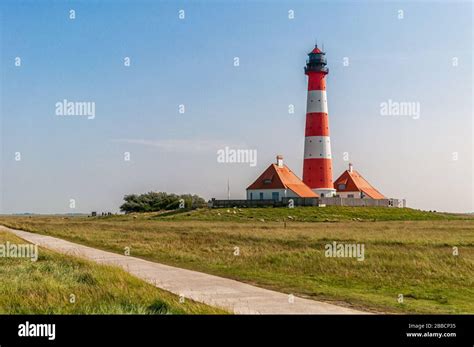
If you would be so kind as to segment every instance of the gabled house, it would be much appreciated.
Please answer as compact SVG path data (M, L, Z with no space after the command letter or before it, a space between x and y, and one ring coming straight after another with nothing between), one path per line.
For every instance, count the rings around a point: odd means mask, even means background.
M276 163L272 164L258 177L256 181L247 188L247 200L273 200L280 201L284 196L289 198L293 197L314 198L319 196L315 193L294 174L287 166L283 164L283 157L278 154Z
M377 190L356 171L353 168L352 164L349 164L349 169L345 171L336 179L334 183L334 187L337 191L337 195L344 198L359 198L382 199L386 199L386 197Z

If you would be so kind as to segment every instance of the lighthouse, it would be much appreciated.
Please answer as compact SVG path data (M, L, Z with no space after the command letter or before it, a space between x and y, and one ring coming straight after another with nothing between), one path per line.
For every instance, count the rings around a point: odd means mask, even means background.
M308 78L307 111L306 118L303 173L303 181L307 186L321 197L330 197L336 194L333 183L331 148L330 142L327 99L326 88L326 76L328 73L327 63L325 55L317 46L308 54L309 57L304 71Z

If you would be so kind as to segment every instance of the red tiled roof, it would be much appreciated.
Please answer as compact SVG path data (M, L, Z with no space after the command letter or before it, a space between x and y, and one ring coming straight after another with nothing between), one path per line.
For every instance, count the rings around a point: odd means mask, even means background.
M285 165L281 167L275 164L272 164L259 176L255 182L250 185L247 189L291 189L297 196L306 198L313 197L317 197L319 196L315 193L305 184Z
M346 170L341 175L334 183L334 188L339 192L352 192L357 191L362 192L368 197L375 199L383 199L387 198L383 195L361 176L357 171L353 170L352 171ZM340 184L345 184L345 189L339 189Z

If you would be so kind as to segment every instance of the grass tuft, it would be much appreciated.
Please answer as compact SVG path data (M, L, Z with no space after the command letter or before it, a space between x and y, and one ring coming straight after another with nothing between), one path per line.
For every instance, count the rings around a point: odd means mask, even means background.
M39 248L40 256L36 262L23 258L0 258L0 314L192 314L213 314L226 313L221 310L188 300L184 303L180 303L177 296L168 292L161 290L134 277L119 268L96 264L91 262ZM0 230L0 244L7 243L24 244L24 241L9 233ZM71 300L73 294L75 300Z

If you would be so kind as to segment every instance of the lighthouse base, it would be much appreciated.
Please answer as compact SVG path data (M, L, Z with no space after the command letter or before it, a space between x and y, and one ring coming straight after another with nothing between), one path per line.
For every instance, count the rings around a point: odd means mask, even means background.
M330 188L317 188L312 190L320 196L318 197L334 197L336 194L336 189Z

